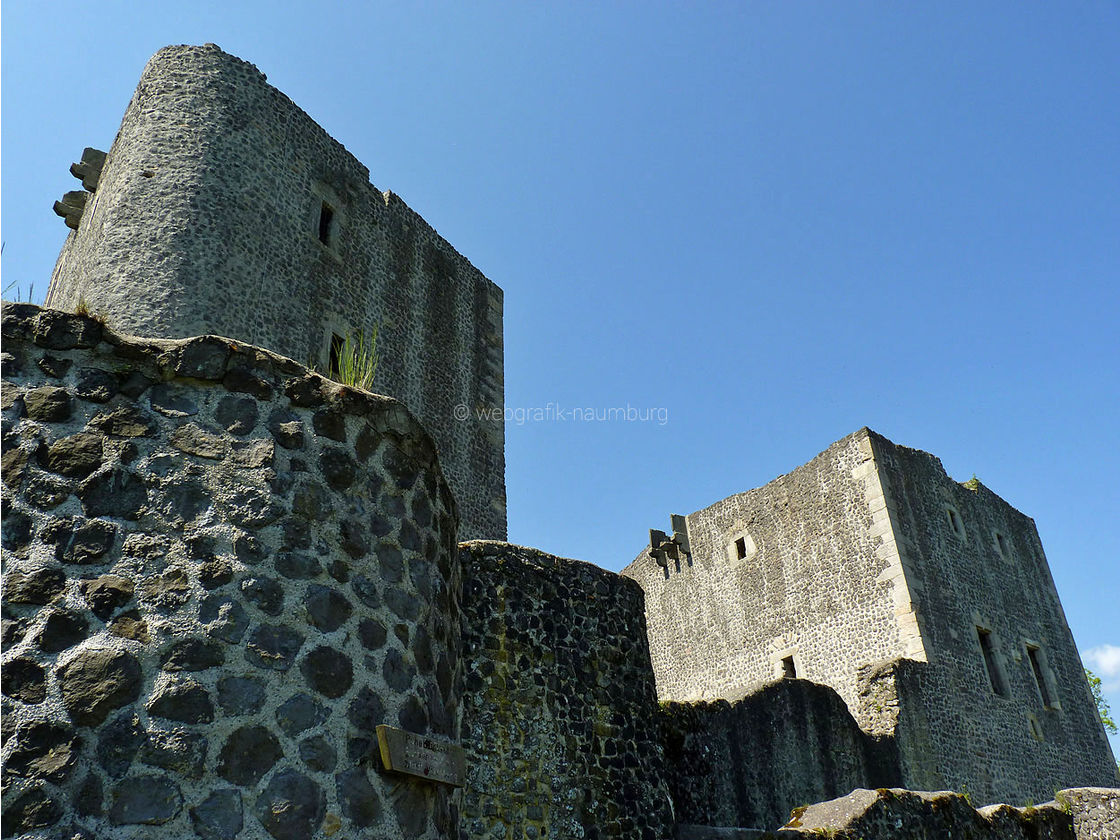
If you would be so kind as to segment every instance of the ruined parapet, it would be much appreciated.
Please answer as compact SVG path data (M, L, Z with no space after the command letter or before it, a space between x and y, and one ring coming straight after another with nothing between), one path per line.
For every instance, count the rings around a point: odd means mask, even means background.
M441 463L461 507L464 537L505 538L503 293L400 198L371 184L369 170L249 63L208 45L164 47L148 62L87 200L73 195L58 206L73 230L58 258L46 305L72 311L83 301L124 332L166 339L217 333L329 370L332 343L352 332L378 330L379 367L375 388L409 406L436 441ZM85 154L74 174L90 182L98 161Z
M932 742L932 734L924 699L931 690L930 663L904 659L897 659L867 665L859 669L859 698L858 717L865 729L874 737L890 742L899 770L897 783L913 789L927 790L937 788L942 780L938 768L938 755Z
M3 323L4 767L3 837L299 839L314 836L457 837L455 787L383 771L375 728L383 724L427 738L432 748L452 752L459 733L459 560L456 547L456 507L427 434L399 402L331 383L282 357L219 337L156 342L117 335L92 318L5 303Z
M667 777L679 821L686 825L774 829L784 823L793 807L838 796L855 788L899 785L900 775L892 739L872 737L862 731L837 693L829 687L797 679L783 679L768 684L732 702L662 703L661 722L669 772Z
M1061 807L1071 813L1077 840L1114 840L1120 836L1120 788L1076 788L1059 791L1056 796L1056 800Z
M471 760L462 808L464 837L585 837L656 840L673 836L673 817L656 720L657 705L643 625L641 590L632 581L588 564L505 543L483 541L463 543L460 552L463 574L463 745Z

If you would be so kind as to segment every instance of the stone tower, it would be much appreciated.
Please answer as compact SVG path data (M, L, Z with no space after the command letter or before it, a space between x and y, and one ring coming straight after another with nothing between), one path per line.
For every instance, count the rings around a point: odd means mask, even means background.
M404 401L432 434L461 510L463 537L502 539L506 534L503 422L477 419L479 406L500 418L504 406L502 292L397 196L374 187L364 166L251 65L211 45L167 47L148 62L107 158L91 153L72 169L88 192L69 193L56 209L73 229L58 259L46 305L73 311L81 300L119 331L166 338L216 334L266 347L302 363L331 364L332 345L351 331L377 328L380 365L374 389Z
M686 517L675 517L676 542L645 551L622 572L644 586L652 662L661 700L737 699L776 678L799 677L834 688L864 731L896 741L903 784L915 790L966 789L986 801L1044 801L1070 782L1115 785L1116 766L1089 692L1078 653L1063 613L1034 522L978 482L956 483L931 454L896 445L866 428L838 442L806 464L760 488L732 496Z

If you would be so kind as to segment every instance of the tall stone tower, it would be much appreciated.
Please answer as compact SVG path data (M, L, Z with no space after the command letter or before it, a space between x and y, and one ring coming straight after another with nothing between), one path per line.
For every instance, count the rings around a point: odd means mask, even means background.
M89 193L71 192L56 208L73 228L59 256L46 305L72 311L81 300L118 330L141 335L183 337L212 333L266 347L304 363L329 366L333 349L350 331L377 328L380 365L374 389L405 402L432 434L461 510L463 538L505 538L504 425L481 416L500 418L504 406L502 292L397 196L373 187L366 168L251 65L211 45L166 47L149 61L106 159L93 155L72 169Z
M639 581L645 592L650 651L661 700L736 699L777 678L800 677L834 688L864 730L896 741L903 785L917 790L966 789L984 801L1046 801L1056 789L1075 784L1115 785L1116 766L1090 694L1075 643L1063 613L1034 522L978 482L956 483L931 454L900 446L865 428L832 445L810 462L760 488L737 494L675 521L676 539L642 552L622 573Z

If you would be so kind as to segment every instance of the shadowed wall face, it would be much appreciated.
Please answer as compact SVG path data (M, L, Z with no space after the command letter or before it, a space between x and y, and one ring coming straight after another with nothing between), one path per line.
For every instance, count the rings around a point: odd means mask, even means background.
M746 827L773 830L786 823L793 808L847 794L853 789L898 786L901 780L891 739L876 740L861 730L840 697L832 689L803 680L785 679L769 684L733 703L721 700L710 703L665 703L661 715L668 764L672 769L667 778L673 796L678 821L684 824Z
M471 759L462 808L464 837L572 837L656 840L672 836L674 825L657 724L657 704L644 631L641 591L633 582L592 565L509 544L484 541L462 544L463 590L463 745Z
M327 368L332 337L378 327L381 362L374 389L402 400L420 419L438 443L441 461L461 507L464 537L505 538L502 292L397 197L370 184L368 170L250 64L209 45L164 48L147 65L76 231L69 235L56 267L46 304L72 311L82 300L122 332L172 338L215 333L262 346L299 361Z
M4 642L4 836L82 829L99 838L180 837L305 838L321 829L402 839L457 836L456 795L446 786L377 771L375 728L379 723L452 741L459 735L459 574L455 505L428 436L400 403L331 384L282 357L213 337L174 342L121 339L88 318L6 303L3 322Z

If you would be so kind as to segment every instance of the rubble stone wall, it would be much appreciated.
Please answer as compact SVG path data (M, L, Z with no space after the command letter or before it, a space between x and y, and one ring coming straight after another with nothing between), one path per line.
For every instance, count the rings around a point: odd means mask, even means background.
M1120 837L1120 788L1079 788L1060 791L1057 797L1058 802L1072 813L1074 827L1077 840L1113 840Z
M451 838L457 834L457 794L445 786L380 772L374 727L381 723L448 740L458 739L459 562L456 547L457 511L428 435L397 401L338 386L281 357L216 337L151 342L121 338L90 318L5 303L3 326L3 837L187 838L258 840L320 837Z
M775 830L789 819L791 810L806 803L834 798L860 787L875 788L899 785L899 772L891 739L875 739L863 732L848 711L842 699L832 689L803 680L790 679L773 682L734 702L666 703L661 710L667 762L671 770L667 777L680 823Z
M525 838L564 838L658 840L674 836L674 824L657 724L657 701L645 638L641 589L634 582L591 565L508 544L484 541L463 543L463 745L468 754L468 781L463 800L463 838L518 840Z

